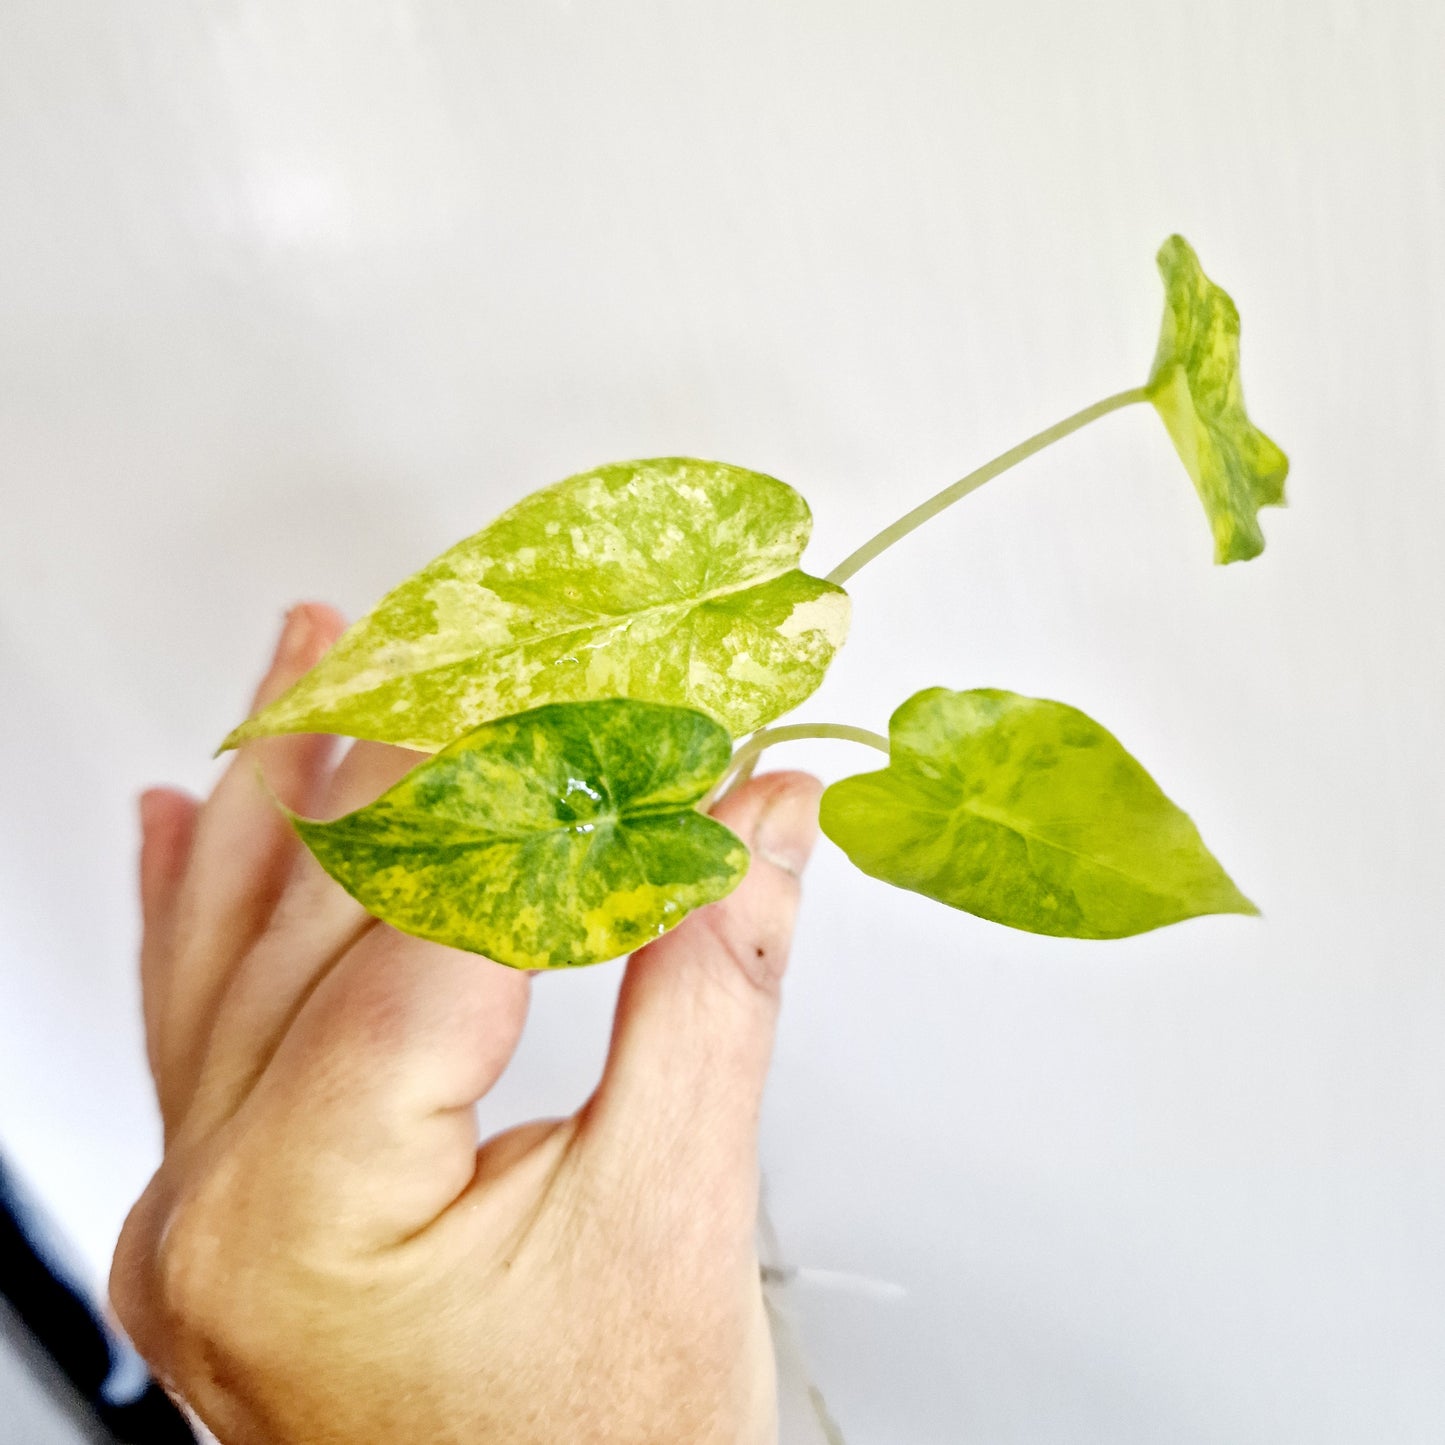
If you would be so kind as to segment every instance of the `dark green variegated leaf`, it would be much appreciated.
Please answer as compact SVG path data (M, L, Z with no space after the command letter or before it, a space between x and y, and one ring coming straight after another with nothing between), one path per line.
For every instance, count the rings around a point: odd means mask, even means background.
M1165 310L1159 344L1146 391L1160 415L1204 505L1215 540L1216 563L1253 559L1266 545L1256 516L1260 506L1284 504L1288 459L1277 445L1250 422L1245 410L1239 371L1240 318L1233 300L1204 274L1194 250L1177 234L1166 241L1156 257L1165 286Z
M418 766L369 806L329 823L291 817L297 831L324 868L371 913L402 930L521 968L538 969L595 963L627 953L675 926L689 911L727 895L745 875L749 853L738 837L695 807L730 761L732 739L720 724L696 710L625 700L550 705L482 725Z
M776 479L721 463L671 458L605 466L535 493L402 584L345 634L322 662L255 718L234 730L223 746L274 733L315 731L366 737L433 752L478 723L550 702L625 697L700 708L739 736L793 708L816 688L847 631L849 600L840 587L807 575L796 567L812 529L809 509L800 494Z
M1208 851L1194 826L1110 733L1073 707L996 690L957 692L936 688L917 693L890 720L890 761L886 769L841 780L825 790L821 808L822 829L863 872L988 919L1030 932L1081 938L1118 938L1208 913L1256 913Z

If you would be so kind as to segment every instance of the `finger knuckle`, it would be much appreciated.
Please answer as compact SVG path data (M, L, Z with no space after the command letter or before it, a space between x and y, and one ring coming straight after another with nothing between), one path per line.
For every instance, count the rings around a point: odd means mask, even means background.
M149 1187L130 1211L123 1225L112 1261L109 1280L109 1297L116 1315L126 1332L143 1354L153 1355L154 1323L150 1308L151 1293L147 1286L151 1265L155 1230L151 1192Z
M152 1362L182 1375L198 1343L222 1335L229 1310L226 1302L235 1296L234 1282L223 1279L227 1224L215 1208L208 1179L175 1180L162 1170L133 1207L121 1231L111 1269L110 1294L118 1319L142 1354Z
M155 1260L156 1299L168 1326L179 1333L209 1335L220 1317L219 1300L223 1293L217 1264L222 1240L217 1223L204 1207L190 1202L174 1208L156 1245Z

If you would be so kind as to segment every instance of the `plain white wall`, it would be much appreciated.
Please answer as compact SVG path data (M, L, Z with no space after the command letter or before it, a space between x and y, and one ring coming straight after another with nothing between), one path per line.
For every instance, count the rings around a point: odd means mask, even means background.
M799 1291L796 1301L819 1380L852 1445L973 1441L1199 1445L1438 1441L1445 1433L1445 967L1437 913L1445 891L1445 590L1440 406L1445 385L1445 9L1433 0L1097 0L625 3L314 0L2 0L0 36L0 1136L100 1272L158 1149L137 1024L132 798L152 780L205 786L287 602L318 596L359 612L392 583L534 487L605 460L682 451L762 468L800 487L818 517L810 564L822 572L895 513L1043 424L1145 376L1158 324L1154 247L1178 228L1241 304L1250 406L1293 457L1292 509L1264 514L1270 549L1258 563L1213 570L1200 510L1155 418L1139 408L1111 418L981 493L856 579L854 636L804 717L878 726L917 687L995 685L1073 701L1113 728L1186 808L1265 918L1207 920L1115 946L1017 936L860 878L825 844L812 871L764 1129L773 1211L795 1262L896 1281L901 1301ZM618 967L541 981L523 1054L485 1111L488 1125L575 1106L596 1074ZM834 776L868 761L838 744L781 757Z

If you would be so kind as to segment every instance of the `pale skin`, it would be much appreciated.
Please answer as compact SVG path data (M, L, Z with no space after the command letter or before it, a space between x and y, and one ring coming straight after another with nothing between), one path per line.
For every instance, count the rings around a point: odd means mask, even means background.
M765 774L729 794L714 812L752 845L753 862L742 886L628 960L602 1081L572 1117L531 1122L481 1142L472 1106L494 1086L518 1045L530 997L529 975L399 933L368 917L302 850L257 776L298 812L333 817L371 801L420 757L382 744L357 743L333 766L334 739L296 735L245 746L203 804L169 788L142 797L142 977L147 1044L164 1130L164 1162L125 1222L110 1285L119 1318L166 1385L227 1445L416 1445L580 1442L757 1445L776 1440L775 1378L756 1255L757 1125L804 866L816 834L818 783L803 773ZM345 626L332 608L310 603L293 609L255 706L268 702L317 661Z

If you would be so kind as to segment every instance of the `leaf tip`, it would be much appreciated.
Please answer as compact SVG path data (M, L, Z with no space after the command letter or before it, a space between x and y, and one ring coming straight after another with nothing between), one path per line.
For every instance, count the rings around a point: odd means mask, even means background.
M1231 911L1241 916L1256 918L1263 918L1263 912L1253 901L1236 889L1237 903Z
M1253 560L1262 554L1266 545L1262 533L1256 528L1253 532L1233 531L1216 537L1214 560L1215 565L1222 566Z
M1193 261L1198 264L1197 254L1184 236L1177 231L1167 236L1156 252L1156 263L1161 271L1167 275L1167 271L1181 262Z
M1263 917L1260 908L1241 890L1216 857L1210 854L1210 860L1216 873L1216 884L1210 906L1201 910L1200 916L1215 915L1231 915L1249 917Z
M302 837L306 836L299 825L313 822L292 810L279 796L266 778L264 770L259 760L254 760L253 765L253 775L258 785L274 805L287 819Z
M242 724L230 731L211 755L213 759L221 757L224 753L237 749L248 737L247 724Z

